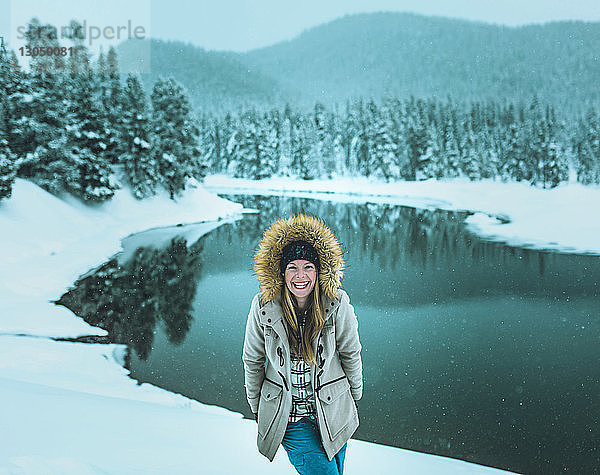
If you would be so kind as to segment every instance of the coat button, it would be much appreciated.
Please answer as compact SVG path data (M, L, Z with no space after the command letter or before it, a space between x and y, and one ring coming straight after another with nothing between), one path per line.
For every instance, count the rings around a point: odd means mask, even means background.
M331 306L334 306L334 302L331 302Z
M264 311L262 311L262 315L265 315L267 313Z
M329 309L325 309L326 313L330 310Z
M271 321L270 317L267 321L270 323Z
M329 400L332 398L329 396L326 398Z
M270 394L267 394L267 398L270 398Z

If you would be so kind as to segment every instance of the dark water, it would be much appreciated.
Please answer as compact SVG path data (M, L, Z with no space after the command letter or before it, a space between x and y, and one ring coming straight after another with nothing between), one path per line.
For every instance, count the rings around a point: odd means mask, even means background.
M569 255L509 247L502 244L482 241L464 229L465 212L430 211L390 205L344 204L298 198L231 196L227 197L262 212L222 226L193 242L180 238L166 241L150 231L124 242L127 258L110 261L77 283L60 301L90 322L109 329L112 339L130 345L128 364L134 378L251 416L245 400L241 354L245 324L251 299L258 289L251 267L252 254L265 228L277 217L302 210L323 217L342 241L348 266L343 282L358 316L364 368L364 398L358 403L361 423L355 438L469 461L524 473L598 473L600 462L600 350L600 257L587 255Z

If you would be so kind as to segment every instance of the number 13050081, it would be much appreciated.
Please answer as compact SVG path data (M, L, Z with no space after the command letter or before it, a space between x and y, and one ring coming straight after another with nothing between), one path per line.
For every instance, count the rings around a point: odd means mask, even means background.
M20 47L19 50L21 56L73 56L73 47L32 47L26 46L24 47Z

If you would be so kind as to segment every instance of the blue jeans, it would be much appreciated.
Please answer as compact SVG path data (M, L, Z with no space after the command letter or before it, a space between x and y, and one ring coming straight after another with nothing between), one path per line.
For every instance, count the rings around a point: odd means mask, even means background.
M290 461L294 466L300 475L341 475L343 472L343 467L347 443L343 446L333 458L329 461L322 444L317 421L309 417L305 417L296 422L289 422L283 439L282 444L288 455Z

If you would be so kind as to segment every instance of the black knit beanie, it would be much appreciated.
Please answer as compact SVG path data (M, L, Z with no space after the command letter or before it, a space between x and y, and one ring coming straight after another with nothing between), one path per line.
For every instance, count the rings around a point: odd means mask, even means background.
M280 262L280 270L283 275L288 264L293 260L302 259L313 263L319 271L319 262L318 253L312 245L305 241L295 241L286 245L283 250Z

